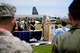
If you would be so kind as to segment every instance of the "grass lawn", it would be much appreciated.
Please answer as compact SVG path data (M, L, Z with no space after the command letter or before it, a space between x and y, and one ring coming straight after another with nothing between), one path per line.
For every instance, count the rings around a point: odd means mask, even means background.
M41 29L41 24L36 24L35 29ZM69 23L66 27L70 29L72 27Z
M35 29L41 29L41 24L36 24Z
M52 45L50 44L45 44L47 45L42 45L36 46L32 46L34 53L51 53L52 47Z
M33 46L32 47L34 51L34 53L51 53L52 47L52 45L51 44L47 44L45 45ZM36 25L36 29L41 29L41 24L37 24L39 25ZM69 23L66 27L70 29L72 27Z
M72 26L73 25L68 24L66 27L70 29Z

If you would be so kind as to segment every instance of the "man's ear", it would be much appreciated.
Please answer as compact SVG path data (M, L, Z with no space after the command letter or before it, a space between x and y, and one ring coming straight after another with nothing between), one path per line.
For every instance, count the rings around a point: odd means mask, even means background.
M13 26L15 23L15 19L13 17L11 23Z

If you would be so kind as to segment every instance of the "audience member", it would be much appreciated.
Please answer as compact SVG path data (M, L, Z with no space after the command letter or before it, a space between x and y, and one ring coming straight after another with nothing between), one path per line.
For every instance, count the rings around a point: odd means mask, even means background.
M70 31L68 30L70 29L66 28L67 22L63 21L60 23L62 24L61 28L56 29L53 35L52 39L52 43L53 43L56 37L65 32Z
M53 43L56 37L65 32L68 32L70 30L66 27L67 23L68 22L62 21L61 24L62 25L61 28L56 29L53 35L52 39L52 43Z
M9 4L4 3L0 3L0 53L32 53L33 51L30 45L29 44L29 43L24 42L26 41L21 41L19 38L15 37L10 33L12 30L15 23L15 18L14 17L16 8L13 6Z

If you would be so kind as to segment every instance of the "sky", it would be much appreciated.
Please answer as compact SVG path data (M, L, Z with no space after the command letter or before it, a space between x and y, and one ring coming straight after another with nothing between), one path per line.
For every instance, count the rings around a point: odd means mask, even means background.
M2 2L7 3L14 5L16 8L16 15L32 15L32 9L34 5L36 7L39 14L40 15L47 15L51 16L55 17L53 16L62 17L67 16L68 12L68 7L72 1L73 0L0 0L0 3L4 3Z

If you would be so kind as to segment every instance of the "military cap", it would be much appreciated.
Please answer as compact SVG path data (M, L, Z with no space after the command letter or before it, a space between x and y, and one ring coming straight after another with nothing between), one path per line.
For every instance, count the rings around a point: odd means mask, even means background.
M14 6L10 4L4 3L0 3L0 17L9 16L13 17L15 14L16 10L15 6Z

